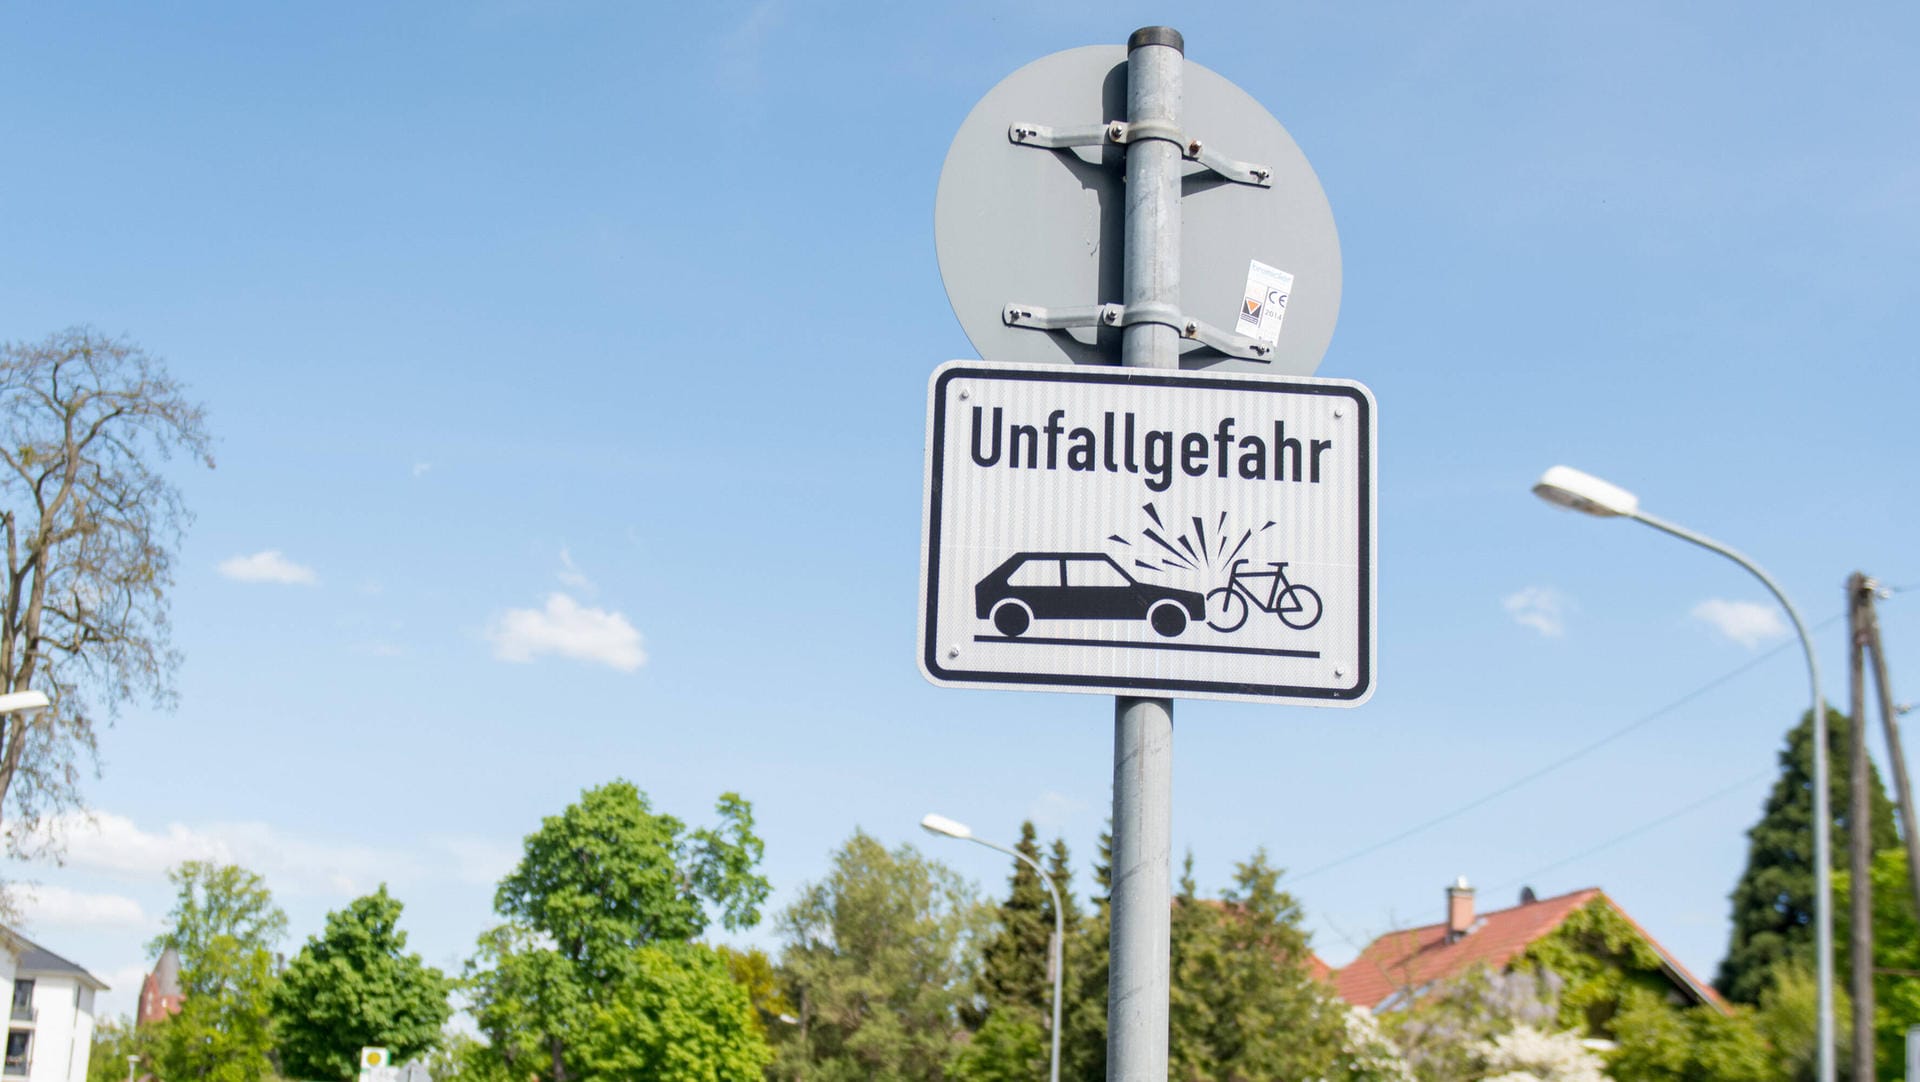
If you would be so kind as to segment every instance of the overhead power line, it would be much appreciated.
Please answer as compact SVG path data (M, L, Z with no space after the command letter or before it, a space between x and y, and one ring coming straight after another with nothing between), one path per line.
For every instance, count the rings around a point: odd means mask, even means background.
M1756 772L1661 816L1574 854L1535 869L1491 889L1496 894L1520 886L1550 871L1594 855L1653 830L1704 806L1748 787L1774 773L1773 768Z
M1444 824L1546 776L1642 728L1764 664L1789 649L1797 649L1799 644L1790 639L1739 666L1592 742L1469 801L1350 853L1291 877L1292 882L1300 882L1367 856ZM1846 614L1836 613L1813 626L1816 631L1840 621Z

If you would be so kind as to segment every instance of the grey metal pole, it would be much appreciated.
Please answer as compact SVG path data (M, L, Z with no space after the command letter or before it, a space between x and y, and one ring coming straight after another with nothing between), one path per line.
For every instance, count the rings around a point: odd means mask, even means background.
M1830 834L1832 827L1828 759L1828 729L1813 642L1799 613L1770 575L1742 554L1707 537L1643 512L1634 511L1630 517L1668 534L1731 559L1759 579L1789 615L1803 647L1811 687L1814 754L1813 803L1814 858L1816 887L1817 1035L1817 1082L1835 1082L1835 1033L1834 1018Z
M1112 1082L1164 1082L1168 1072L1170 961L1172 700L1118 697L1115 710L1110 957L1107 1078ZM1135 30L1128 40L1127 108L1130 133L1126 152L1123 299L1127 314L1121 342L1121 364L1131 367L1178 368L1182 154L1178 143L1185 44L1179 32L1164 26Z

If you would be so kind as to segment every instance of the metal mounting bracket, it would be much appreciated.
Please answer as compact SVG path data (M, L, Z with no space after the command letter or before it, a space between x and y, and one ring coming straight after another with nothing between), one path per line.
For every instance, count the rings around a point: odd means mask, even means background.
M1114 304L1051 308L1015 303L1003 308L1003 322L1009 326L1046 331L1105 326L1120 327L1141 323L1155 323L1173 327L1183 338L1195 341L1224 355L1245 360L1270 361L1274 347L1260 340L1224 331L1203 321L1184 316L1175 306L1158 304L1129 306Z
M1133 122L1113 121L1101 126L1058 127L1017 121L1009 127L1009 140L1018 145L1047 149L1062 149L1111 143L1118 145L1152 139L1167 140L1179 146L1184 159L1193 161L1231 182L1265 188L1270 186L1271 170L1266 166L1232 159L1214 151L1197 138L1188 138L1175 125L1153 121Z

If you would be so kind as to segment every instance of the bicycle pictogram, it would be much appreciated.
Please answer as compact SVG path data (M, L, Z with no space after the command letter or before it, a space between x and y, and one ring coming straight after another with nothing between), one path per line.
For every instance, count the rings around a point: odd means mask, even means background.
M1228 584L1210 591L1206 596L1207 625L1224 634L1238 630L1248 618L1251 606L1276 615L1283 624L1295 630L1308 630L1317 623L1322 613L1321 597L1310 587L1288 581L1285 561L1268 561L1271 571L1242 571L1251 560L1243 558L1233 562Z

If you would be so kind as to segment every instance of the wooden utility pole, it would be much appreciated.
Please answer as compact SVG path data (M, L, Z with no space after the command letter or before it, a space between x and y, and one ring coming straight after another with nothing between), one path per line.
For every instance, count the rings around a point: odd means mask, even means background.
M1905 760L1874 603L1878 591L1877 584L1867 578L1861 596L1864 643L1873 660L1873 670L1891 769L1894 778L1902 831L1907 853L1909 876L1916 912L1920 914L1920 824L1916 824L1914 799Z
M1871 867L1873 858L1869 769L1865 717L1864 656L1866 648L1865 599L1871 588L1864 574L1857 572L1847 578L1849 625L1848 671L1849 677L1850 751L1848 833L1850 860L1850 947L1852 1010L1852 1063L1854 1079L1871 1079L1875 1057Z

